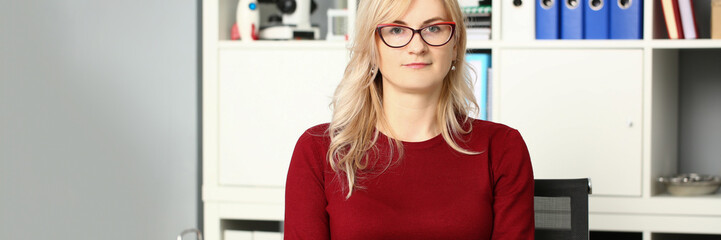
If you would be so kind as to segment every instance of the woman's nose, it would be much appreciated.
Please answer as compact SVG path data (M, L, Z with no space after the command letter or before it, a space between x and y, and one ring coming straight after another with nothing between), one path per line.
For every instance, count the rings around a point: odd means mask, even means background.
M414 33L414 35L407 47L408 47L409 52L413 54L423 54L427 52L429 46L426 44L422 38L420 33Z

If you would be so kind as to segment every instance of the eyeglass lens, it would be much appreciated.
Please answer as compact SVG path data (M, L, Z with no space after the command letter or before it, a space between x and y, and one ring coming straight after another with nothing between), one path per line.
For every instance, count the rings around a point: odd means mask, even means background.
M392 47L402 47L409 43L414 35L414 30L408 27L394 26L385 26L380 29L381 36L385 42L387 44ZM424 41L430 45L438 46L445 44L450 39L452 32L452 26L440 24L438 25L433 25L420 29L420 35Z

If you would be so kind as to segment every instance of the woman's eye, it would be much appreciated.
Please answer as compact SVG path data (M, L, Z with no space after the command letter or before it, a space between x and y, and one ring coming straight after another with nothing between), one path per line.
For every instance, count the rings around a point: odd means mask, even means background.
M430 32L436 32L440 31L440 27L438 26L430 26L426 29Z
M391 28L389 32L393 34L399 34L403 32L403 29L399 27L395 27Z

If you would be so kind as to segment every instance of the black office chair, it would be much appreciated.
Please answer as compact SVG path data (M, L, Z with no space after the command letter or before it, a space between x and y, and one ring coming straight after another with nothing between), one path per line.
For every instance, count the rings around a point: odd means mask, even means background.
M535 217L535 239L540 240L585 240L589 239L588 214L588 194L591 194L591 187L589 179L535 179L534 207Z

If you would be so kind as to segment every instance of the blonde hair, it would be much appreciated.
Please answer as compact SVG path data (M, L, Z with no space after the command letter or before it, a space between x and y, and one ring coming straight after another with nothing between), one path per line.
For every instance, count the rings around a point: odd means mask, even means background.
M358 9L354 36L350 50L351 58L345 70L344 75L335 92L331 105L333 113L328 130L330 145L326 156L337 177L342 178L345 174L348 190L346 198L350 197L355 188L362 188L357 182L361 177L359 173L367 168L370 160L368 152L375 149L375 144L378 138L377 124L390 130L382 108L382 75L377 71L378 51L375 39L375 29L378 24L389 23L402 17L410 6L411 1L360 0ZM442 91L437 108L437 121L441 126L441 133L445 141L456 151L466 154L479 154L462 148L455 142L454 137L471 132L468 114L477 114L478 108L471 88L472 80L469 65L465 62L466 36L463 16L456 0L443 0L447 15L457 24L453 40L456 45L455 71L449 71L442 84ZM388 138L389 146L395 145L399 153L399 159L402 158L403 149L401 140ZM389 158L393 157L392 146ZM384 170L390 167L391 160ZM462 126L468 126L467 130Z

